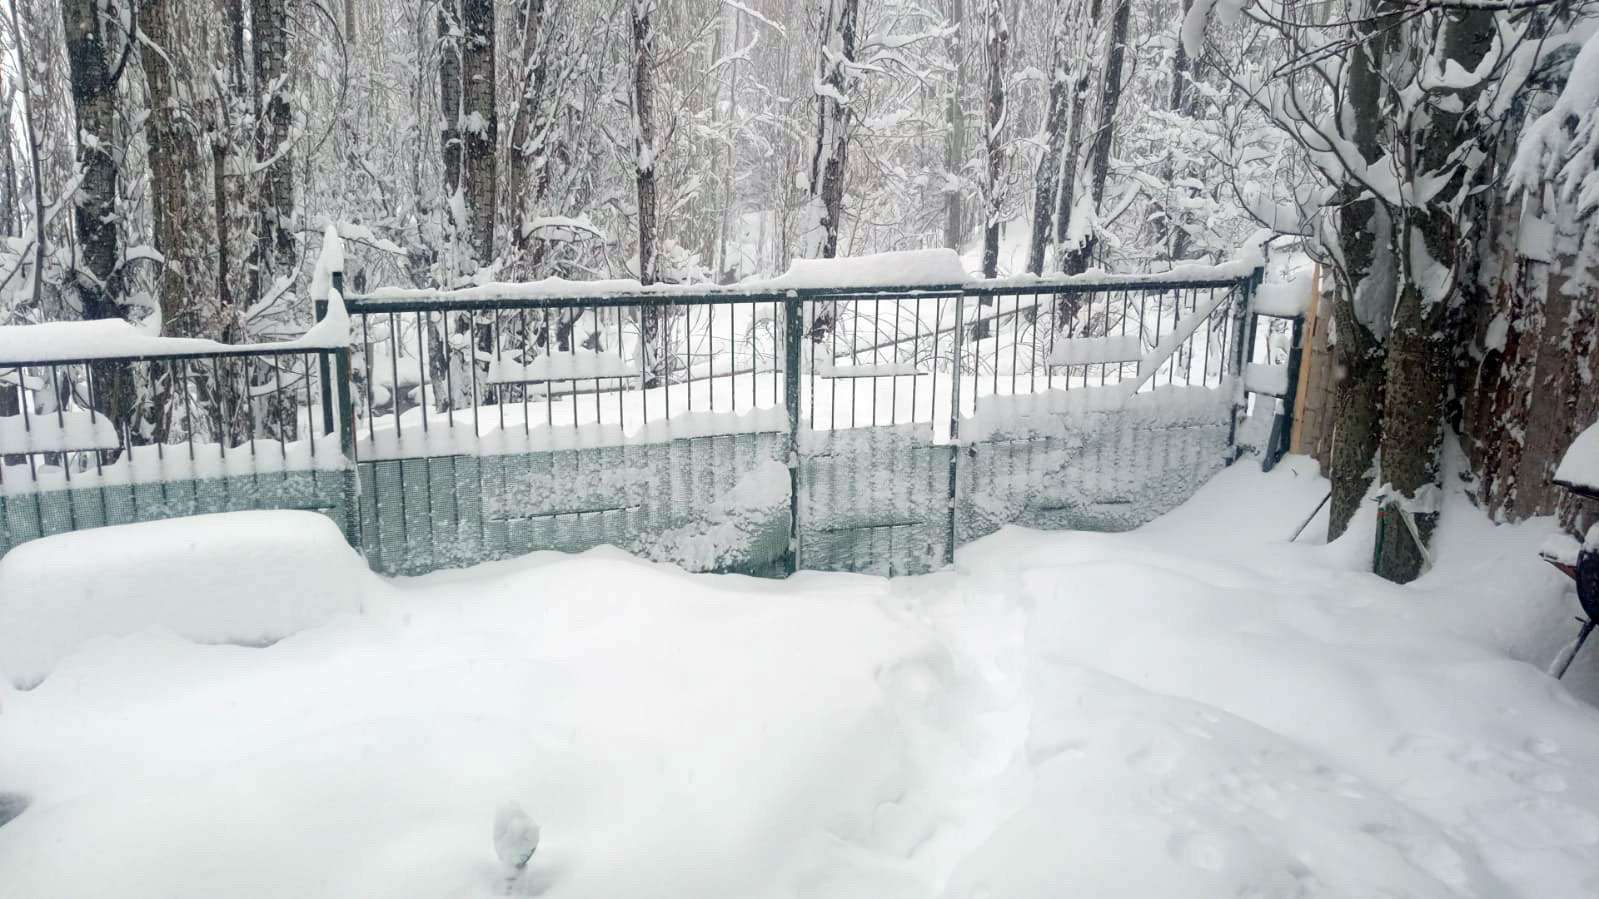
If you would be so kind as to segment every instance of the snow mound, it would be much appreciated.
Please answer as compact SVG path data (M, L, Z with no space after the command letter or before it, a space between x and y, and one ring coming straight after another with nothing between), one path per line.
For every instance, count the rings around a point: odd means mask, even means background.
M108 527L53 536L25 543L0 559L0 670L17 686L37 684L62 659L93 638L124 635L151 628L163 628L196 642L264 645L324 622L341 613L359 611L370 573L334 523L321 514L299 511L244 511Z
M1554 477L1555 483L1575 489L1590 491L1599 490L1599 423L1590 426L1578 435L1563 457Z

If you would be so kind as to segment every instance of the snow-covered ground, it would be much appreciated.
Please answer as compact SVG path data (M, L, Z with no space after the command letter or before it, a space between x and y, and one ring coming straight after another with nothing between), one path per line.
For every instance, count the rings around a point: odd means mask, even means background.
M535 558L393 582L366 574L354 556L307 554L347 596L299 599L336 617L265 647L199 645L162 631L85 638L27 692L0 678L0 817L24 809L0 829L0 897L651 897L1432 897L1579 897L1599 894L1599 713L1540 672L1575 628L1558 577L1535 558L1550 523L1493 529L1462 502L1446 510L1435 569L1411 588L1394 587L1358 571L1370 548L1369 520L1332 547L1285 542L1326 490L1310 464L1292 459L1267 476L1245 462L1219 475L1185 506L1138 532L1116 535L1007 530L963 549L954 570L898 580L806 573L783 582L688 574L607 551ZM543 830L529 868L512 880L496 861L495 818L513 801ZM1581 692L1599 686L1599 668L1589 656L1571 674ZM176 583L205 584L219 605L233 598L224 578L193 576ZM249 564L225 553L219 563L248 579Z

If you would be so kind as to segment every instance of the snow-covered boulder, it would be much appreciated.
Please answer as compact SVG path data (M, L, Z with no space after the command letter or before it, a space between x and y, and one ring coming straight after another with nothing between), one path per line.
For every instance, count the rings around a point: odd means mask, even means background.
M91 639L160 628L197 642L263 645L325 622L337 614L359 611L373 577L332 521L318 513L301 511L244 511L198 516L72 532L24 543L0 559L0 673L19 686L36 684L63 658Z

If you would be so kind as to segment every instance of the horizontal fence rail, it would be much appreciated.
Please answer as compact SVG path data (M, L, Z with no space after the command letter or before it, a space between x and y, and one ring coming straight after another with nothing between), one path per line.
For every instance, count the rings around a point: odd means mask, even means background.
M694 569L777 574L803 566L896 573L934 568L975 532L964 523L992 476L990 456L1017 465L1069 458L1102 437L1017 430L1041 410L1067 418L1105 414L1178 387L1202 389L1206 434L1220 426L1230 447L1244 370L1245 313L1258 272L1231 266L1154 276L1109 276L846 288L764 286L619 290L574 284L490 286L445 292L391 290L341 298L349 329L337 346L273 345L152 353L105 358L0 358L0 552L27 539L82 527L237 508L308 508L332 515L381 572L411 573L546 548L577 549L606 542ZM1193 430L1194 421L1142 412L1144 427Z

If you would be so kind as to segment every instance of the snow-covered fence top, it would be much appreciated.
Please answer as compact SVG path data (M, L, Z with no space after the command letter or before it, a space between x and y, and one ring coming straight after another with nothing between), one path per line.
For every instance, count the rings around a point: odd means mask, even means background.
M270 355L322 350L333 351L349 344L349 318L336 294L326 317L312 325L300 338L272 343L230 344L204 339L159 336L121 319L54 322L0 327L0 368L5 368L77 363L96 360L122 359L126 360L233 355Z
M774 300L790 296L817 298L868 295L924 296L985 295L1030 292L1057 294L1089 293L1110 290L1152 290L1231 285L1250 279L1260 266L1253 256L1214 265L1186 264L1159 273L1121 274L1092 271L1076 275L1022 276L999 279L973 279L953 250L935 249L890 252L858 257L794 260L788 271L778 277L750 279L731 285L691 284L642 284L634 278L576 281L553 277L531 282L489 282L451 290L385 287L349 299L352 311L409 311L446 306L453 309L538 308L566 305L575 300L596 300L623 306L686 301L719 302Z

